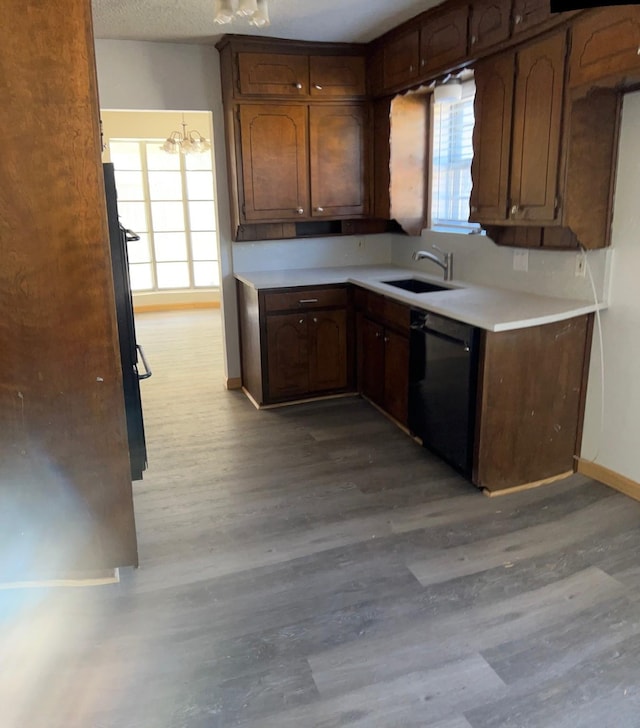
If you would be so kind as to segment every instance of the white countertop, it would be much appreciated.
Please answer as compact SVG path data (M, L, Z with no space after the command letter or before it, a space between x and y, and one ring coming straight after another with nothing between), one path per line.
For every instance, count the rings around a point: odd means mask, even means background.
M256 271L234 274L237 279L258 290L265 289L344 283L351 283L417 308L429 311L491 331L503 331L528 327L567 319L606 308L606 304L592 301L565 299L478 285L456 280L444 283L441 279L422 274L410 269L392 266L355 266L345 267L272 271ZM416 294L388 285L383 281L414 278L450 287L449 290Z

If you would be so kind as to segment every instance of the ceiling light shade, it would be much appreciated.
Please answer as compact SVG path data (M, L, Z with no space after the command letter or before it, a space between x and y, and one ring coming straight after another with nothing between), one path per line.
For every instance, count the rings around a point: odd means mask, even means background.
M182 132L177 131L173 131L161 146L162 150L170 154L176 154L203 153L211 149L211 143L196 130L187 132L187 126L184 120L183 114L182 128Z
M455 78L451 78L446 83L436 84L433 91L434 99L435 103L446 102L452 103L450 102L460 101L462 97L462 80Z
M267 0L215 0L214 22L218 24L226 24L230 23L237 18L246 20L251 25L258 27L267 27L270 23L267 4Z

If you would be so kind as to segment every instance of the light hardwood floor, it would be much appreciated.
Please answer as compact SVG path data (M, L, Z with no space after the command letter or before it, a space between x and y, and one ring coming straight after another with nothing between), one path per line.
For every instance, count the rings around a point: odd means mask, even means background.
M150 465L143 482L134 485L141 568L124 570L118 586L0 593L4 629L0 724L9 728L498 728L622 728L640 726L640 504L584 477L498 499L489 499L412 441L363 400L346 398L258 412L240 392L224 391L219 311L207 311L138 315L138 335L154 370L153 378L142 383Z

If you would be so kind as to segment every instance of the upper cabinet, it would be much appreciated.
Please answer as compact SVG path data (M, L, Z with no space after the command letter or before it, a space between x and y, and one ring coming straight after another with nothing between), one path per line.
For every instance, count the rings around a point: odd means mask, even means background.
M309 95L309 70L307 57L288 54L279 54L243 52L237 54L238 89L242 95L263 95L297 97L303 97Z
M236 97L266 96L302 99L326 99L357 98L366 96L366 72L364 55L315 55L294 52L280 53L274 47L274 52L239 51L236 55L236 63L232 71L236 78L234 86Z
M331 99L365 97L366 91L365 56L310 56L309 61L310 94L314 98L319 99L326 98Z
M558 194L557 190L561 129L565 54L565 33L560 33L524 47L516 53L510 52L478 63L475 69L476 87L474 145L474 157L472 169L473 188L470 202L471 220L487 224L500 224L508 220L514 223L524 221L540 224L555 222Z
M431 16L420 28L420 66L422 74L444 68L453 66L465 59L467 52L467 33L468 9L465 4Z
M469 23L469 44L471 53L476 54L502 42L508 39L510 32L511 10L510 3L503 0L476 0L471 4Z
M384 88L390 88L402 85L409 85L419 78L420 62L420 37L418 28L394 38L384 45L382 53L383 57L383 65L382 72Z
M640 81L640 6L626 6L626 5L595 10L576 19L572 27L572 45L569 82L571 87L613 85L617 84L628 85L625 77L630 76L632 84Z
M550 19L551 16L549 0L513 0L513 8L512 12L513 24L512 28L514 36L524 33L534 27ZM557 13L555 17L560 17Z
M234 239L256 239L342 232L342 226L334 221L363 219L368 215L370 207L369 177L370 115L367 100L364 54L353 53L358 47L346 46L342 56L336 44L305 44L227 37L220 45L233 230Z

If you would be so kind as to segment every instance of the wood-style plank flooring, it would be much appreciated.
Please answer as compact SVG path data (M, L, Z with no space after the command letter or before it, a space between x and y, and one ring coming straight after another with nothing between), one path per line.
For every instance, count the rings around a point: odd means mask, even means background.
M143 482L134 485L140 569L123 569L119 585L88 588L0 592L1 644L0 725L10 728L433 728L626 728L640 725L640 504L580 475L549 487L489 500L357 397L258 412L241 393L224 390L219 311L138 315L138 332L155 374L142 384L150 466Z

